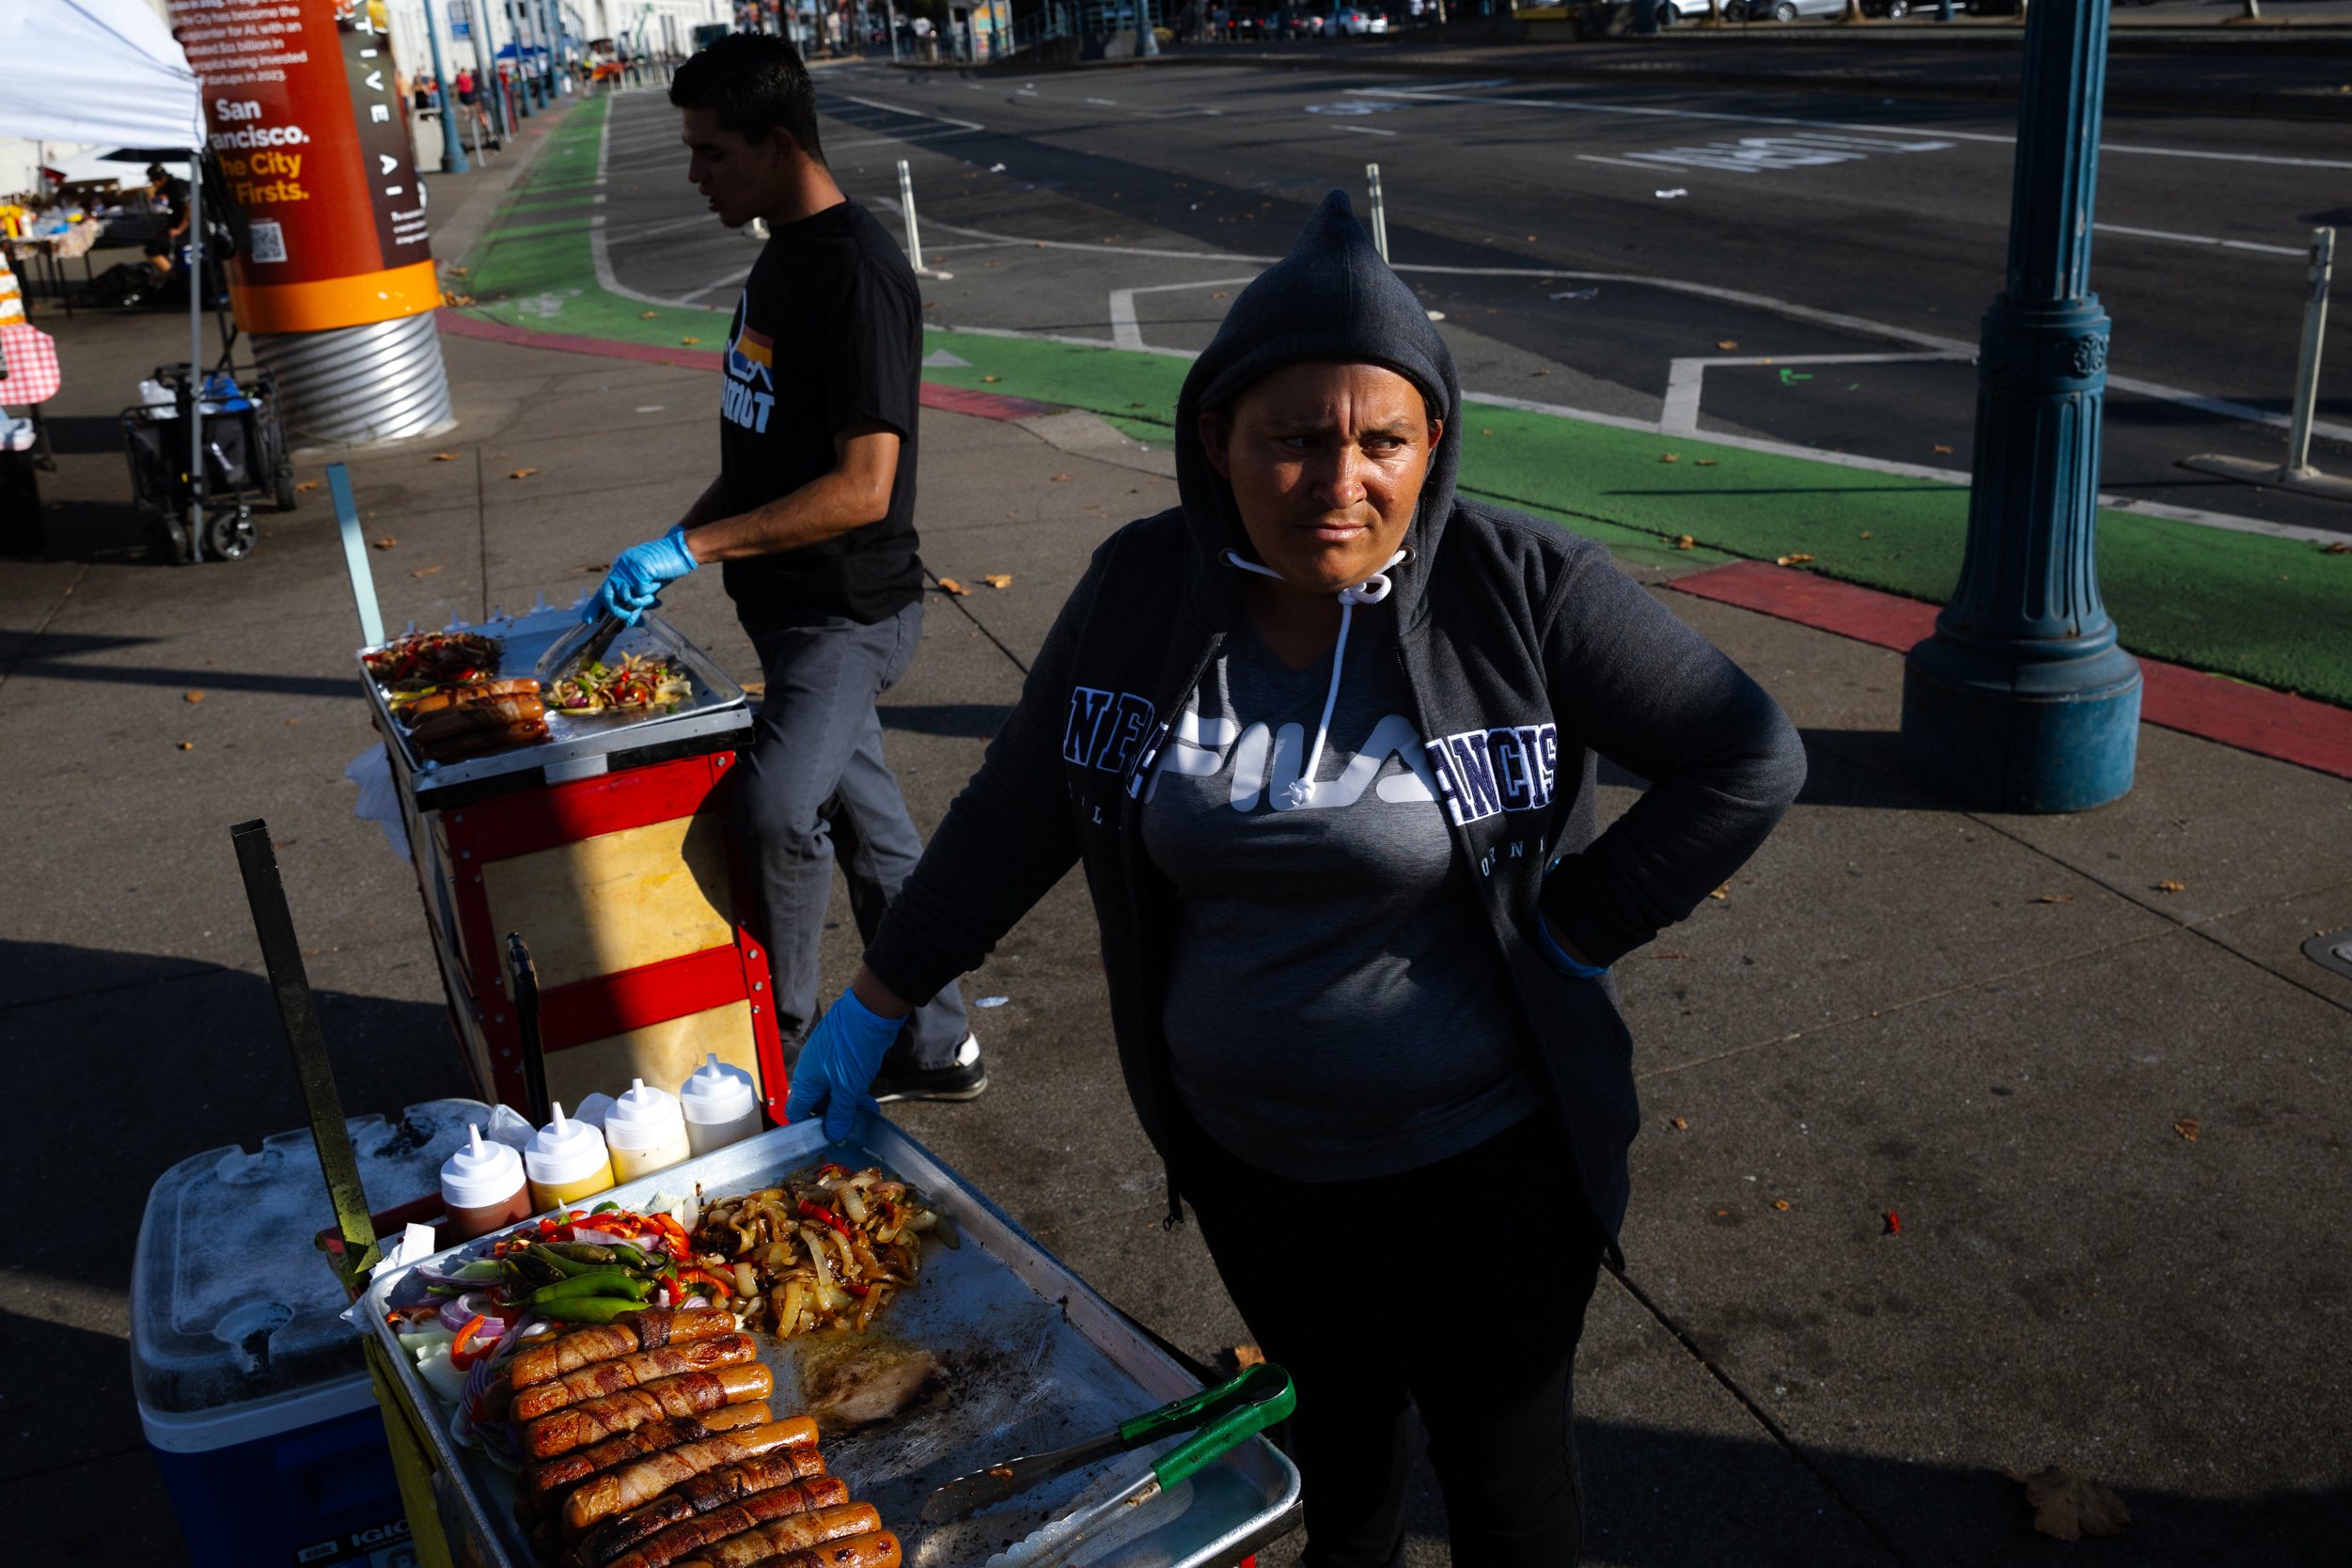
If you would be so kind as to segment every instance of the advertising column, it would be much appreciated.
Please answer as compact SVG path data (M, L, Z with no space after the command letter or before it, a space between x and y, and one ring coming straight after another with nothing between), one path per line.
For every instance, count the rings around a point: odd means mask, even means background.
M432 313L441 300L426 224L426 192L417 176L382 0L168 0L175 30L203 85L211 148L251 226L251 245L230 266L230 293L239 327L254 336L256 357L274 374L289 428L314 441L353 445L421 434L450 422L449 398Z

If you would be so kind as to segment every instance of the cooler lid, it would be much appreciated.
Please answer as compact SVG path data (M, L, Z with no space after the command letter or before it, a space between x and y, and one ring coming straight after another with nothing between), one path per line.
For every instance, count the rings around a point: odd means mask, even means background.
M132 1361L137 1400L147 1410L185 1415L293 1392L365 1370L357 1330L340 1320L348 1300L314 1236L335 1220L313 1140L307 1128L268 1137L254 1154L233 1145L193 1156L166 1171L152 1187L137 1240L130 1303ZM492 1108L478 1101L446 1098L410 1106L396 1124L373 1115L347 1120L369 1206L378 1213L438 1191L439 1166L465 1139L468 1121L487 1124Z

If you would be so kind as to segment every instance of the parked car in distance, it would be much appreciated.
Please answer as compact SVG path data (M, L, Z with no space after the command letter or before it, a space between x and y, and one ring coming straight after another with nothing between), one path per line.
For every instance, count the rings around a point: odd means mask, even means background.
M1709 0L1655 0L1655 19L1658 25L1667 26L1676 23L1704 19L1709 13ZM1733 20L1735 0L1724 0L1723 16L1726 21Z
M1800 17L1843 15L1846 0L1743 0L1736 7L1728 0L1724 8L1724 20L1756 22L1769 21L1784 23L1797 21Z
M1314 10L1285 8L1276 11L1267 19L1263 33L1264 37L1295 39L1318 37L1324 32L1325 16Z
M1355 7L1341 7L1334 10L1324 26L1327 37L1384 35L1388 31L1388 19L1384 12L1368 10Z

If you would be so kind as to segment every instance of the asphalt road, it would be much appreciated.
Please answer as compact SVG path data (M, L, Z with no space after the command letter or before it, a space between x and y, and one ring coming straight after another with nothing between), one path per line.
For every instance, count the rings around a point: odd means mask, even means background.
M1191 66L1024 76L912 72L857 64L821 73L825 148L843 186L897 227L894 160L910 160L929 256L955 277L926 284L933 323L1114 339L1112 291L1129 289L1142 342L1198 350L1223 312L1215 292L1284 249L1311 203L1335 185L1363 198L1366 161L1382 167L1393 259L1446 321L1474 390L1657 418L1677 360L1952 352L1943 362L1706 368L1698 425L1942 468L1968 466L1978 320L2002 284L2015 147L2014 112L1995 107L1865 99ZM2345 208L2352 126L2117 114L2105 125L2093 283L2115 321L2104 483L2111 494L2352 533L2352 507L2211 479L2177 466L2196 451L2278 459L2283 429L2181 400L2220 400L2284 416L2300 332L2308 218ZM616 101L604 239L619 285L651 299L728 308L756 245L702 216L661 96L643 92ZM2352 428L2352 368L2340 360L2322 378L2321 419ZM2352 447L2322 440L2320 465L2352 468Z

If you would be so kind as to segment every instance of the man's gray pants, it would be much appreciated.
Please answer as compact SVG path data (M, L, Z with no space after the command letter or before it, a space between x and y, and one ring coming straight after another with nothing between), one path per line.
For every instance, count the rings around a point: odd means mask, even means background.
M821 1012L819 956L837 859L846 878L851 906L862 938L870 943L886 909L920 856L922 845L885 759L875 699L902 678L919 643L924 607L918 603L874 625L826 616L764 617L749 606L740 616L760 657L768 682L755 732L734 787L732 822L755 877L770 958L776 1018L788 1058L794 1055ZM948 1067L969 1030L959 984L952 982L912 1016L911 1046L917 1068Z

